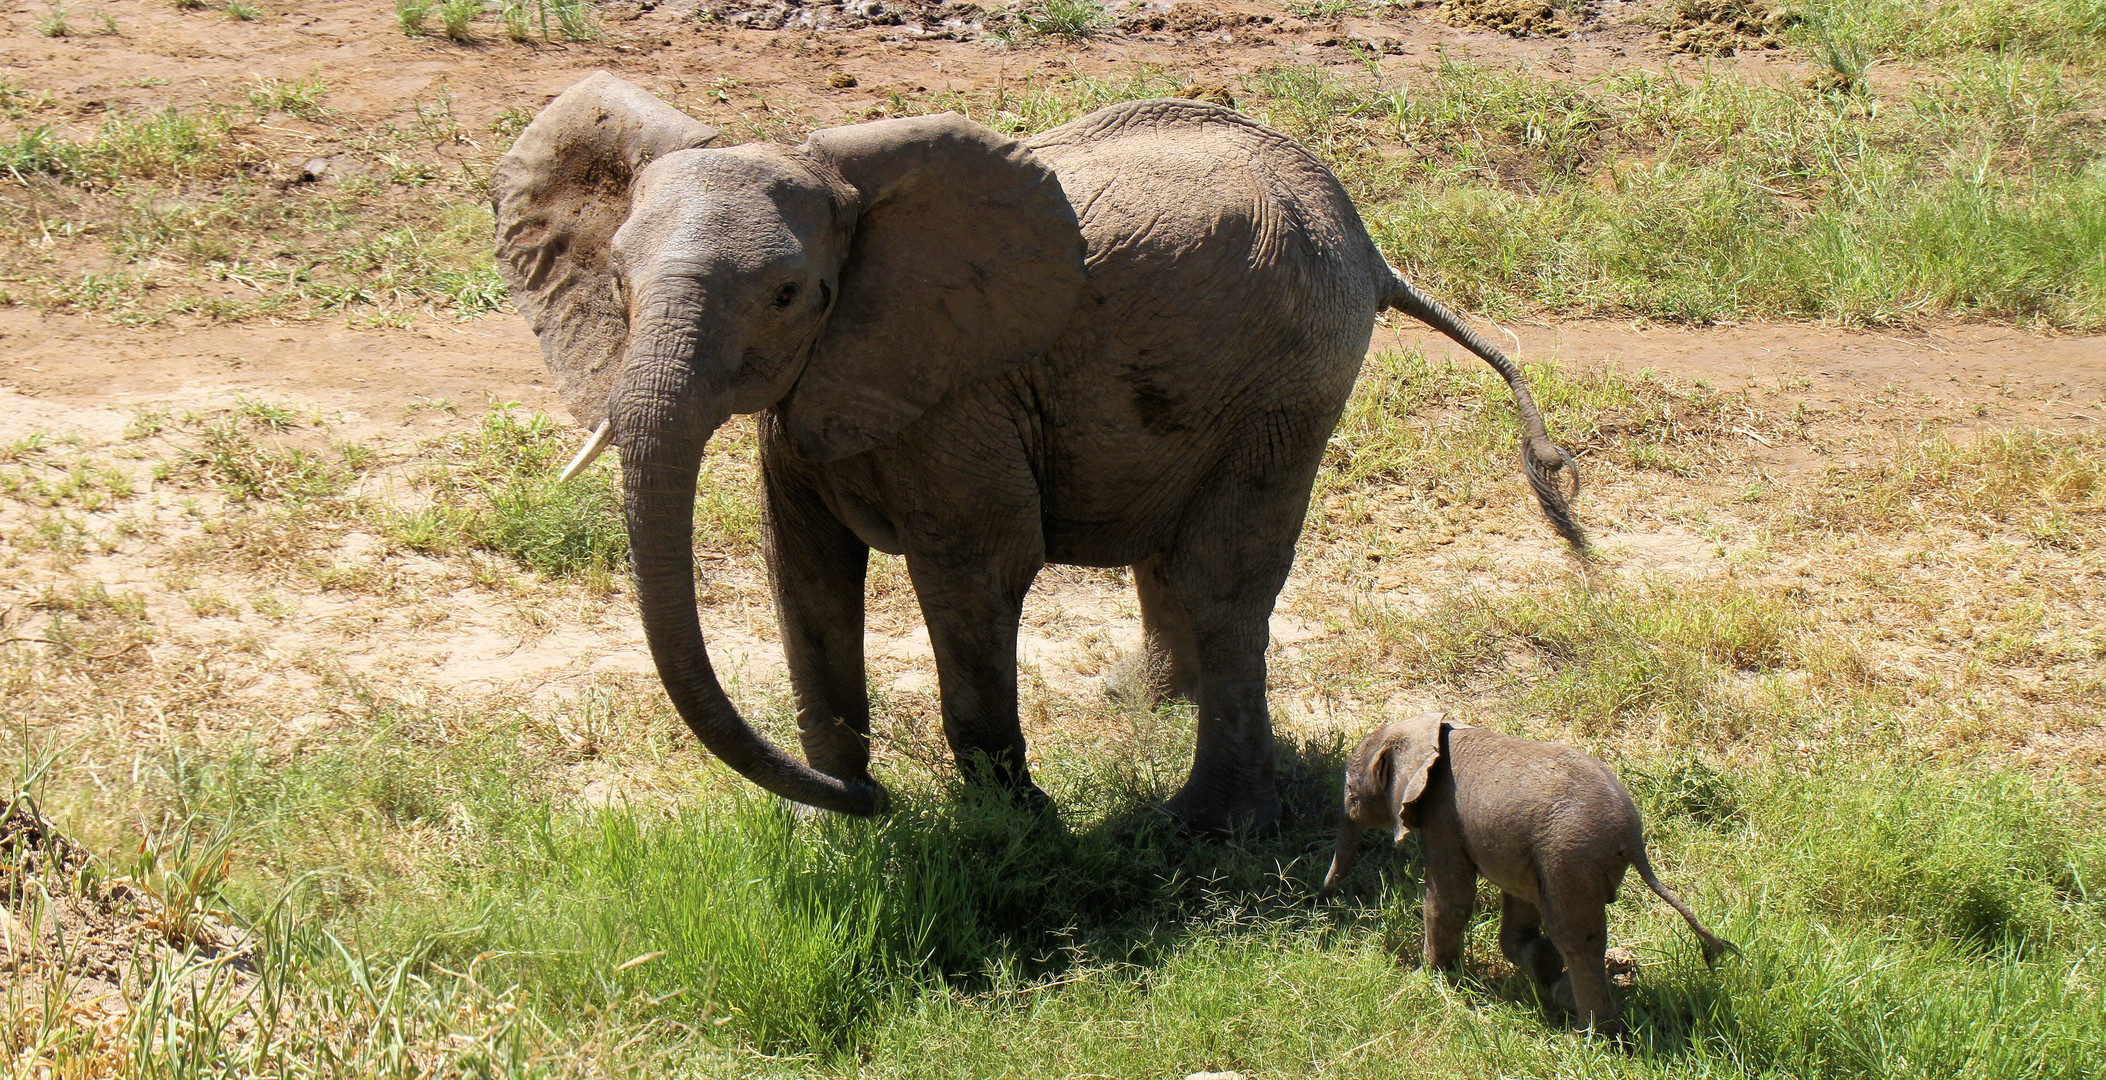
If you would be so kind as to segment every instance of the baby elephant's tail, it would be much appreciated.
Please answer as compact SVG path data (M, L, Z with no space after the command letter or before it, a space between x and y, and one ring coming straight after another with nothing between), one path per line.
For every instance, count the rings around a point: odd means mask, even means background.
M1644 882L1653 892L1681 914L1699 939L1707 966L1714 966L1721 953L1740 953L1739 947L1718 937L1701 924L1690 908L1675 894L1664 886L1655 875L1641 843L1631 855L1631 862Z
M1524 424L1522 459L1525 474L1546 518L1574 550L1583 556L1589 552L1588 538L1571 513L1571 501L1579 492L1578 472L1571 455L1548 438L1547 430L1519 368L1504 353L1460 321L1453 314L1390 268L1391 284L1382 302L1435 328L1489 363L1508 383ZM1559 484L1554 475L1563 470L1569 478L1569 490Z

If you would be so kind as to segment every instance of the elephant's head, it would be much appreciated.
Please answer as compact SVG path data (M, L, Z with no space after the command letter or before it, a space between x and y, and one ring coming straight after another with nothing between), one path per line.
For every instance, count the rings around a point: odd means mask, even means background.
M531 321L569 411L621 451L626 516L643 623L655 663L675 707L709 750L768 790L800 802L853 814L876 813L883 793L872 785L826 776L788 757L746 725L717 682L701 636L693 582L692 513L703 446L728 416L774 407L797 454L821 462L862 452L890 437L951 391L1002 373L1044 350L1062 330L1081 290L1083 245L1075 215L1054 176L1017 143L954 115L894 120L822 131L798 147L760 144L705 150L716 132L632 85L602 72L565 91L532 122L492 174L499 263L517 308Z
M1344 806L1335 854L1321 891L1325 896L1337 890L1357 862L1359 844L1367 828L1393 828L1395 841L1402 842L1409 830L1407 812L1424 793L1432 769L1442 753L1442 732L1452 726L1441 712L1423 714L1384 725L1365 737L1348 760L1344 786Z

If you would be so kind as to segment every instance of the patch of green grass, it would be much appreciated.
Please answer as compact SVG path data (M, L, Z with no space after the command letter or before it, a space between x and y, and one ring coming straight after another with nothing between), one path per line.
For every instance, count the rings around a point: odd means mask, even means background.
M2095 546L2106 521L2106 442L2090 432L2049 432L2019 429L1986 433L1968 442L1957 442L1945 431L1915 432L1896 439L1887 453L1853 469L1832 469L1788 515L1796 529L1844 528L1895 531L1945 522L1985 533L2016 527L2044 545L2083 551Z
M1338 645L1312 650L1309 660L1321 684L1338 691L1429 680L1460 686L1488 677L1519 683L1514 712L1589 739L1649 737L1675 745L1721 749L1763 727L1820 725L1810 707L1832 695L1850 699L1866 677L1852 650L1811 632L1809 623L1782 600L1730 589L1676 586L1661 581L1635 587L1577 585L1561 598L1506 597L1464 593L1425 613L1409 613L1374 601L1364 602L1337 618Z
M1352 144L1329 155L1361 193L1377 241L1468 306L1526 305L1570 313L1645 313L1698 321L1744 314L1824 316L1879 323L1946 313L2095 326L2106 304L2106 181L2095 167L2100 143L2079 121L2078 100L2049 68L2000 60L1875 108L1856 98L1766 88L1720 76L1693 82L1625 71L1583 86L1443 62L1429 92L1402 92L1365 106L1368 127L1435 151L1412 166L1373 165Z
M68 10L62 0L53 0L49 11L36 19L34 25L39 35L51 38L60 38L70 36L71 28L67 20Z
M555 12L564 40L575 42L596 41L602 34L597 5L587 0L540 0L545 6L545 10Z
M405 35L413 37L422 36L428 32L427 24L434 7L434 0L395 0L395 14L398 25Z
M40 508L71 507L90 512L103 511L132 496L135 489L129 474L106 463L80 457L64 463L42 462L36 466L0 471L0 494Z
M329 92L318 66L314 73L306 77L291 79L259 78L245 91L248 103L260 113L278 111L309 120L319 120L328 113L320 100Z
M2106 4L2096 0L1812 0L1806 6L1805 33L1810 39L1818 34L1862 55L1891 55L1919 61L1937 60L1968 53L2027 54L2097 69L2106 53Z
M437 9L443 31L448 38L456 42L467 42L473 40L469 27L483 14L484 0L438 0Z
M424 478L434 500L421 510L385 512L383 525L396 542L415 550L441 554L476 549L498 552L548 577L579 577L602 586L626 561L629 546L621 511L618 467L608 457L565 485L555 479L583 436L546 415L503 404L489 410L480 429L445 444L446 465ZM758 557L761 539L757 478L758 442L751 422L736 421L718 432L705 456L697 499L695 543L700 554L749 560Z
M117 116L104 121L91 140L73 140L45 124L17 131L13 144L0 144L0 165L24 174L42 174L77 183L108 185L123 180L207 180L229 175L249 163L249 151L226 140L229 123L219 111L188 113L172 108L142 116Z
M502 553L547 576L593 576L603 581L627 559L627 535L621 518L618 477L613 468L602 463L565 485L556 480L568 456L575 451L574 433L562 430L546 413L526 414L510 405L491 408L479 430L453 440L446 448L449 464L431 475L434 503L421 511L388 513L385 525L397 542L416 550L447 554L471 546Z
M1523 492L1518 463L1518 422L1509 388L1489 368L1472 359L1430 358L1417 349L1371 353L1328 445L1308 526L1320 537L1330 537L1335 524L1327 519L1334 497L1387 492L1413 499L1419 512L1442 516L1452 507L1476 507ZM1582 482L1605 464L1687 472L1681 461L1716 442L1735 398L1692 387L1671 387L1655 377L1605 370L1576 373L1543 363L1526 367L1530 387L1553 439L1576 454Z
M301 447L270 446L258 442L231 419L203 423L196 444L185 449L187 462L198 474L236 500L247 502L272 502L297 506L330 498L343 492L353 477L350 469Z
M755 1076L1018 1077L1065 1071L1141 1077L1226 1068L1263 1076L1581 1075L2085 1077L2095 1064L2106 985L2099 806L2081 792L2004 773L1882 765L1853 758L1717 770L1625 767L1653 819L1655 858L1670 883L1745 953L1706 971L1674 913L1642 894L1611 908L1611 937L1643 960L1637 986L1621 995L1634 1033L1628 1048L1562 1033L1499 959L1489 916L1473 927L1463 975L1447 977L1405 963L1420 933L1417 846L1377 843L1338 903L1308 897L1326 851L1339 747L1282 747L1294 816L1284 833L1223 846L1183 837L1153 817L1154 790L1134 787L1115 756L1063 760L1052 789L1067 810L1065 829L900 763L889 776L901 798L889 819L802 820L711 766L689 776L674 800L578 807L542 740L563 719L507 712L455 717L376 700L372 723L301 752L191 747L134 770L160 875L191 911L228 906L260 928L259 966L299 1012L249 1061L286 1061L342 1028L449 1050L417 1060L418 1075L454 1076L542 1057L572 1071L648 1058L659 1071ZM214 1046L255 1001L229 993L203 1001L195 1042L160 1037L189 1019L148 1007L135 1048L147 1064ZM139 816L123 816L104 842L132 850ZM649 738L679 734L660 711ZM371 1075L402 1075L375 1057Z
M1011 18L1029 35L1078 42L1092 37L1110 21L1105 8L1095 0L1035 0L1035 2L1014 11Z

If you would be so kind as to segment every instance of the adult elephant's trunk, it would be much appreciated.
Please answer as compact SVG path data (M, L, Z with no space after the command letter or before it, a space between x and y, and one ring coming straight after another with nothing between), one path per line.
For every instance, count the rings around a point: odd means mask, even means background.
M615 392L612 410L616 443L622 447L625 513L642 622L657 670L677 711L706 748L747 779L784 798L849 815L870 816L881 811L885 795L880 787L842 782L791 758L748 726L722 688L710 662L697 616L693 556L693 513L700 462L705 444L729 411L719 395L699 388L692 350L677 360L631 363Z

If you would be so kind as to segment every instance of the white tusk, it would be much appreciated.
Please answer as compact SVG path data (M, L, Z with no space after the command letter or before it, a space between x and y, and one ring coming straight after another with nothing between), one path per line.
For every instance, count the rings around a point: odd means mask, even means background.
M604 420L591 436L586 444L570 462L558 477L558 483L568 482L593 463L604 451L611 442L611 420Z

